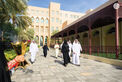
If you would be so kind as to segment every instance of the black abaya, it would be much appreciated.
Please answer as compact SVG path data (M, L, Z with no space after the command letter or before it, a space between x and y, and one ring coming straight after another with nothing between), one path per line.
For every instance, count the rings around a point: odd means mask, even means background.
M44 45L43 49L44 57L48 56L47 55L47 50L48 50L50 49L46 46L48 45Z
M7 64L7 61L4 54L5 46L4 42L0 41L0 82L11 82L10 76Z
M63 54L64 64L65 65L69 63L70 61L69 52L69 48L68 44L66 44L64 43L62 47L62 50L61 50Z

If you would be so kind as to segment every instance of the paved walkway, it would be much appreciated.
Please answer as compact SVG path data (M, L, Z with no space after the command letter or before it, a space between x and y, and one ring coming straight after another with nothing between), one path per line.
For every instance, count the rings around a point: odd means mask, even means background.
M37 54L36 58L36 62L33 64L27 67L28 70L25 70L25 72L21 71L23 70L18 70L13 74L12 79L13 81L18 82L122 82L122 68L117 67L107 64L99 62L93 60L85 59L81 58L81 67L70 64L66 67L65 67L61 64L63 64L62 58L59 57L57 60L55 57L55 53L53 49L51 49L48 53L48 57L46 58L43 57L42 49L39 50L41 51ZM29 54L28 56L30 56ZM28 60L28 57L27 58Z

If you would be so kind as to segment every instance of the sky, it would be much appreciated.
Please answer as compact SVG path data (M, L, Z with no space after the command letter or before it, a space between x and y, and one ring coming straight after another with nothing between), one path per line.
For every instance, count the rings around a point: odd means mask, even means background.
M61 4L61 10L71 11L76 12L84 13L89 9L94 9L98 7L108 1L109 0L29 0L28 5L35 6L39 7L48 8L50 2L56 2Z

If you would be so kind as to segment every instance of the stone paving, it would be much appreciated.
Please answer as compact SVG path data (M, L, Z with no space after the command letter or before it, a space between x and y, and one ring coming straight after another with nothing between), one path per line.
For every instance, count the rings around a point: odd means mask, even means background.
M47 59L43 57L42 49L40 49L40 51L36 56L36 60L34 64L30 64L27 68L29 70L33 70L29 72L25 70L25 71L19 69L15 71L15 72L12 76L12 81L19 82L122 82L122 68L114 66L100 62L88 59L86 59L80 58L80 60L81 66L76 66L72 64L68 64L68 66L66 67L63 66L63 59L60 57L59 56L57 60L55 57L55 52L52 48L48 53ZM30 54L29 53L26 57L28 61L29 60Z

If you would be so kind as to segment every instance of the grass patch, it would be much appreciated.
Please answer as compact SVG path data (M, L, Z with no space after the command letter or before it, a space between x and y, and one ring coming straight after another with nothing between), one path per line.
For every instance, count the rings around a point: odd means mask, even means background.
M92 53L92 55L97 56L108 58L112 59L116 59L116 54L114 53L98 53L100 54L96 53ZM117 59L122 60L122 54L119 54L119 58Z
M107 58L112 59L116 59L116 54L114 53L92 53L93 56L98 56ZM122 54L119 54L119 58L117 59L122 60ZM89 53L82 53L84 54L88 54L89 56Z

